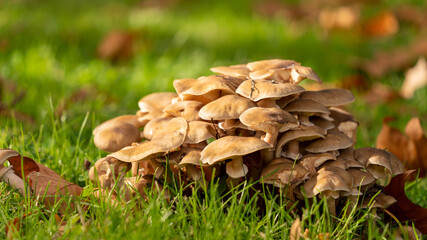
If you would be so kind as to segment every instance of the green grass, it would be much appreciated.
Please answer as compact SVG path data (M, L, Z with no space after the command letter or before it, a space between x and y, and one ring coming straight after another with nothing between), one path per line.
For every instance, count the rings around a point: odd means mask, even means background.
M172 79L191 78L209 74L209 67L270 58L287 58L299 61L317 71L326 83L337 83L345 76L356 73L348 64L356 57L371 57L375 49L391 49L417 37L417 32L405 27L394 37L380 40L365 39L352 32L331 34L327 39L318 26L308 26L290 22L278 17L264 18L252 12L250 1L220 1L210 2L185 1L168 9L140 8L136 1L54 1L0 0L0 42L7 42L6 47L0 47L0 76L4 85L0 101L11 108L7 116L0 114L0 148L11 148L44 164L69 180L82 186L91 186L83 166L85 159L92 163L106 155L93 145L91 131L99 123L115 116L137 112L137 100L150 92L172 90ZM63 238L71 239L92 238L110 239L115 238L194 238L201 239L286 238L297 214L285 210L283 201L266 194L249 196L248 185L228 194L226 198L211 185L208 195L185 197L178 194L172 205L156 193L140 208L136 207L138 198L122 207L112 207L101 201L91 200L89 213L83 215L74 210L64 216L67 222ZM380 131L382 118L390 115L399 117L393 125L401 129L413 115L421 118L425 128L427 120L427 87L417 91L412 99L377 105L367 104L360 93L356 93L357 101L347 108L360 122L357 147L374 146L376 136ZM349 217L335 219L326 213L322 202L307 206L303 211L302 228L307 228L311 239L316 239L317 234L328 232L333 239L349 239L358 238L357 234L365 234L370 239L389 239L395 226L392 222L374 220L371 212L355 212ZM49 239L58 234L54 211L47 211L33 199L25 199L4 184L0 184L0 239L5 237L5 223L26 213L34 213L24 220L19 236L29 239ZM136 55L129 60L112 64L96 58L96 48L101 38L113 29L127 29L136 35ZM408 193L413 201L426 207L427 180L410 186ZM380 79L368 79L399 89L403 81L403 72L393 72ZM85 99L72 102L72 95L79 91L87 92ZM265 204L265 214L259 214L254 197ZM61 117L55 115L56 109L66 102L67 106ZM23 98L13 102L22 92Z

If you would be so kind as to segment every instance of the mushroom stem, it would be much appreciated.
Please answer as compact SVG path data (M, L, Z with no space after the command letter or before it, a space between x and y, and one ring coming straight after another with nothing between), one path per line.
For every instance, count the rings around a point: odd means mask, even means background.
M309 115L305 114L301 113L303 114L299 114L298 116L298 120L299 120L301 124L308 126L314 126L314 124L309 121Z
M327 206L329 211L332 216L336 216L336 200L332 197L328 197L326 198Z
M288 143L287 151L285 151L284 155L286 156L283 156L291 159L294 160L301 158L301 156L299 152L299 141L295 140L293 140Z
M270 149L263 149L260 151L261 157L263 160L265 164L266 165L270 162L275 158L274 154L276 153Z
M263 99L257 102L258 107L269 108L281 108L276 104L276 100L270 99L272 98L266 98L268 99Z
M275 132L266 132L266 135L260 139L268 143L271 147L272 148L274 148L275 147L276 139L277 141L278 131L273 131Z
M26 192L29 192L27 188L27 191L26 191L25 186L23 179L22 179L15 174L12 168L12 166L6 167L0 166L0 180L2 180L14 188L18 190L23 195L25 195L25 191Z
M242 156L237 156L232 159L232 161L228 162L226 165L226 172L229 176L233 178L237 178L244 177L248 172L248 168L243 162Z

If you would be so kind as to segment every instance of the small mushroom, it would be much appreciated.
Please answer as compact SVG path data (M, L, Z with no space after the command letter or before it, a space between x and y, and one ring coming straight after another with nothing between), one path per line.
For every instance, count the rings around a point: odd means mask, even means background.
M174 103L173 103L169 105L163 109L163 112L171 115L175 117L183 117L187 122L201 120L198 114L203 105L201 102L195 101L182 101Z
M196 144L209 139L210 138L215 138L216 136L216 131L220 131L211 123L200 121L193 121L188 123L188 128L185 141L184 140L184 144Z
M298 114L298 120L303 124L309 126L313 126L314 124L309 121L309 116L316 115L322 116L322 117L329 115L330 113L329 109L325 106L324 105L314 101L306 99L307 100L301 99L299 98L286 105L287 106L283 109L286 111ZM324 114L324 115L320 115L320 114Z
M323 83L322 82L320 78L317 74L317 73L313 71L310 67L300 66L301 65L296 65L292 68L291 72L291 76L294 83L298 83L305 79L307 79L315 81L319 83Z
M215 73L228 76L235 77L243 77L245 78L249 76L250 70L246 67L245 63L240 65L225 66L215 67L211 68L210 70Z
M329 153L319 153L317 154L308 154L303 157L300 162L300 164L308 170L311 176L313 175L317 172L316 169L326 162L332 160L332 162L336 160L336 157L333 155Z
M298 122L296 118L292 115L287 112L277 108L268 108L254 107L247 110L241 114L239 118L242 123L252 129L254 129L257 131L261 131L266 133L265 137L260 138L267 142L273 148L275 145L277 138L279 132L284 132L290 129L296 128L298 126Z
M96 161L95 165L89 170L89 178L95 183L99 181L100 186L104 188L111 189L117 184L120 186L123 179L124 175L132 166L128 163L123 162L113 157L109 157L107 156Z
M299 65L301 64L297 62L292 60L272 59L270 60L266 60L251 62L246 65L249 70L251 71L255 71L268 69L287 68L291 68L297 65Z
M160 112L167 106L171 103L172 99L177 96L177 94L172 92L161 92L157 93L154 93L147 95L139 100L138 103L141 113L145 113Z
M261 175L261 181L265 183L272 184L277 187L283 188L289 185L293 188L308 178L309 172L302 166L289 159L285 158L277 158L272 161L262 170Z
M349 147L353 145L353 144L352 140L342 133L337 131L331 131L322 139L317 140L309 144L305 149L307 151L313 153L319 153L331 151L348 148Z
M290 83L274 83L270 81L264 80L246 80L237 88L236 93L244 97L256 102L263 99L271 98L275 100L294 94L296 94L305 91L305 89L298 85Z
M343 105L351 103L355 100L354 96L349 90L337 88L333 88L335 89L327 89L316 91L307 91L303 93L300 95L300 99L309 99L316 102L329 107L334 107Z

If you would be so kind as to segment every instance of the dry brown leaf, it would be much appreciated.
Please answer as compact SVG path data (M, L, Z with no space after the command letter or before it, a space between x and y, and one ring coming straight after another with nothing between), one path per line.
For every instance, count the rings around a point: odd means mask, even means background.
M402 97L407 99L412 98L413 95L416 90L423 87L427 84L427 63L424 57L418 59L418 61L414 67L409 69L408 70L405 75L405 79L403 85L402 85L400 93Z
M38 197L48 208L52 208L59 203L59 211L65 212L67 206L66 199L79 196L82 193L83 189L79 186L63 179L59 174L30 158L21 156L18 152L18 155L7 158L16 174L21 178L27 181L34 195ZM74 201L70 205L73 209L75 206ZM4 149L0 149L0 151L7 151Z
M112 31L102 40L98 47L98 56L103 59L113 61L121 60L131 58L133 55L133 44L134 38L132 34L128 32L124 31Z
M413 221L416 228L422 232L423 234L427 234L427 209L413 203L406 195L404 189L406 182L414 180L414 179L417 174L417 170L410 170L401 174L394 176L391 180L390 184L384 188L384 192L389 195L395 198L398 201L387 209L390 212L395 216L401 221Z
M14 239L17 237L20 230L22 224L22 220L23 220L27 217L33 214L34 213L30 213L26 214L22 215L24 216L18 217L7 223L5 227L5 232L8 240L9 239Z
M363 26L363 30L368 36L375 37L384 37L394 35L399 29L399 24L393 12L389 11L384 11L382 12L367 21Z
M420 119L418 118L412 118L407 124L405 128L405 132L406 134L409 138L415 144L417 152L419 165L422 170L420 173L424 175L427 171L427 138L421 125Z
M299 218L297 218L292 225L290 229L290 235L289 239L292 240L299 240L301 237L302 236L301 231L301 223Z
M319 14L319 23L322 28L326 30L339 29L350 29L355 27L358 22L359 18L359 12L357 8L353 6L342 6L332 9L328 9L326 8L321 10Z

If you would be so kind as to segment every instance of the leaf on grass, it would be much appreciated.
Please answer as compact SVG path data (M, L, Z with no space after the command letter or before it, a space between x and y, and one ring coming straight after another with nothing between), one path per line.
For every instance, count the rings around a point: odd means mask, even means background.
M412 118L406 126L405 131L406 135L399 130L389 126L388 122L392 121L392 118L385 118L383 121L383 126L377 138L376 144L377 148L385 149L391 152L399 158L404 164L406 169L420 169L421 176L424 176L427 170L427 139L425 135L419 119L417 118Z
M56 204L60 202L59 210L63 213L68 205L65 200L71 197L79 197L83 190L80 186L67 181L58 174L52 170L28 157L22 157L18 152L17 154L19 155L10 157L7 159L12 166L15 173L17 175L21 178L26 180L31 188L32 192L49 208L53 208ZM71 202L70 206L74 209L75 205L74 202ZM12 151L10 150L0 149L0 151Z
M126 59L133 57L133 43L134 39L133 35L129 32L123 31L112 31L102 40L98 47L98 56L103 59L108 60L114 61Z
M425 59L426 58L419 58L418 61L414 67L409 69L406 73L404 82L401 88L401 92L400 93L402 97L407 99L412 98L413 95L416 90L421 88L427 85L427 63Z
M290 235L289 239L292 240L298 240L300 239L302 234L301 233L301 223L299 218L297 218L292 225L290 229Z
M387 209L401 221L413 221L416 228L422 232L423 234L427 234L427 209L413 203L406 195L404 189L406 182L414 180L417 173L417 170L409 170L392 178L390 184L384 188L384 192L389 195L395 198L398 201Z
M384 11L382 12L370 19L363 25L363 29L365 33L369 36L374 37L384 37L393 35L398 32L399 28L399 24L397 19L393 12L389 11Z
M18 236L22 223L23 220L27 217L33 214L34 213L30 213L26 214L22 215L24 216L18 217L7 223L5 227L5 232L8 240L9 239L15 239L16 236Z

